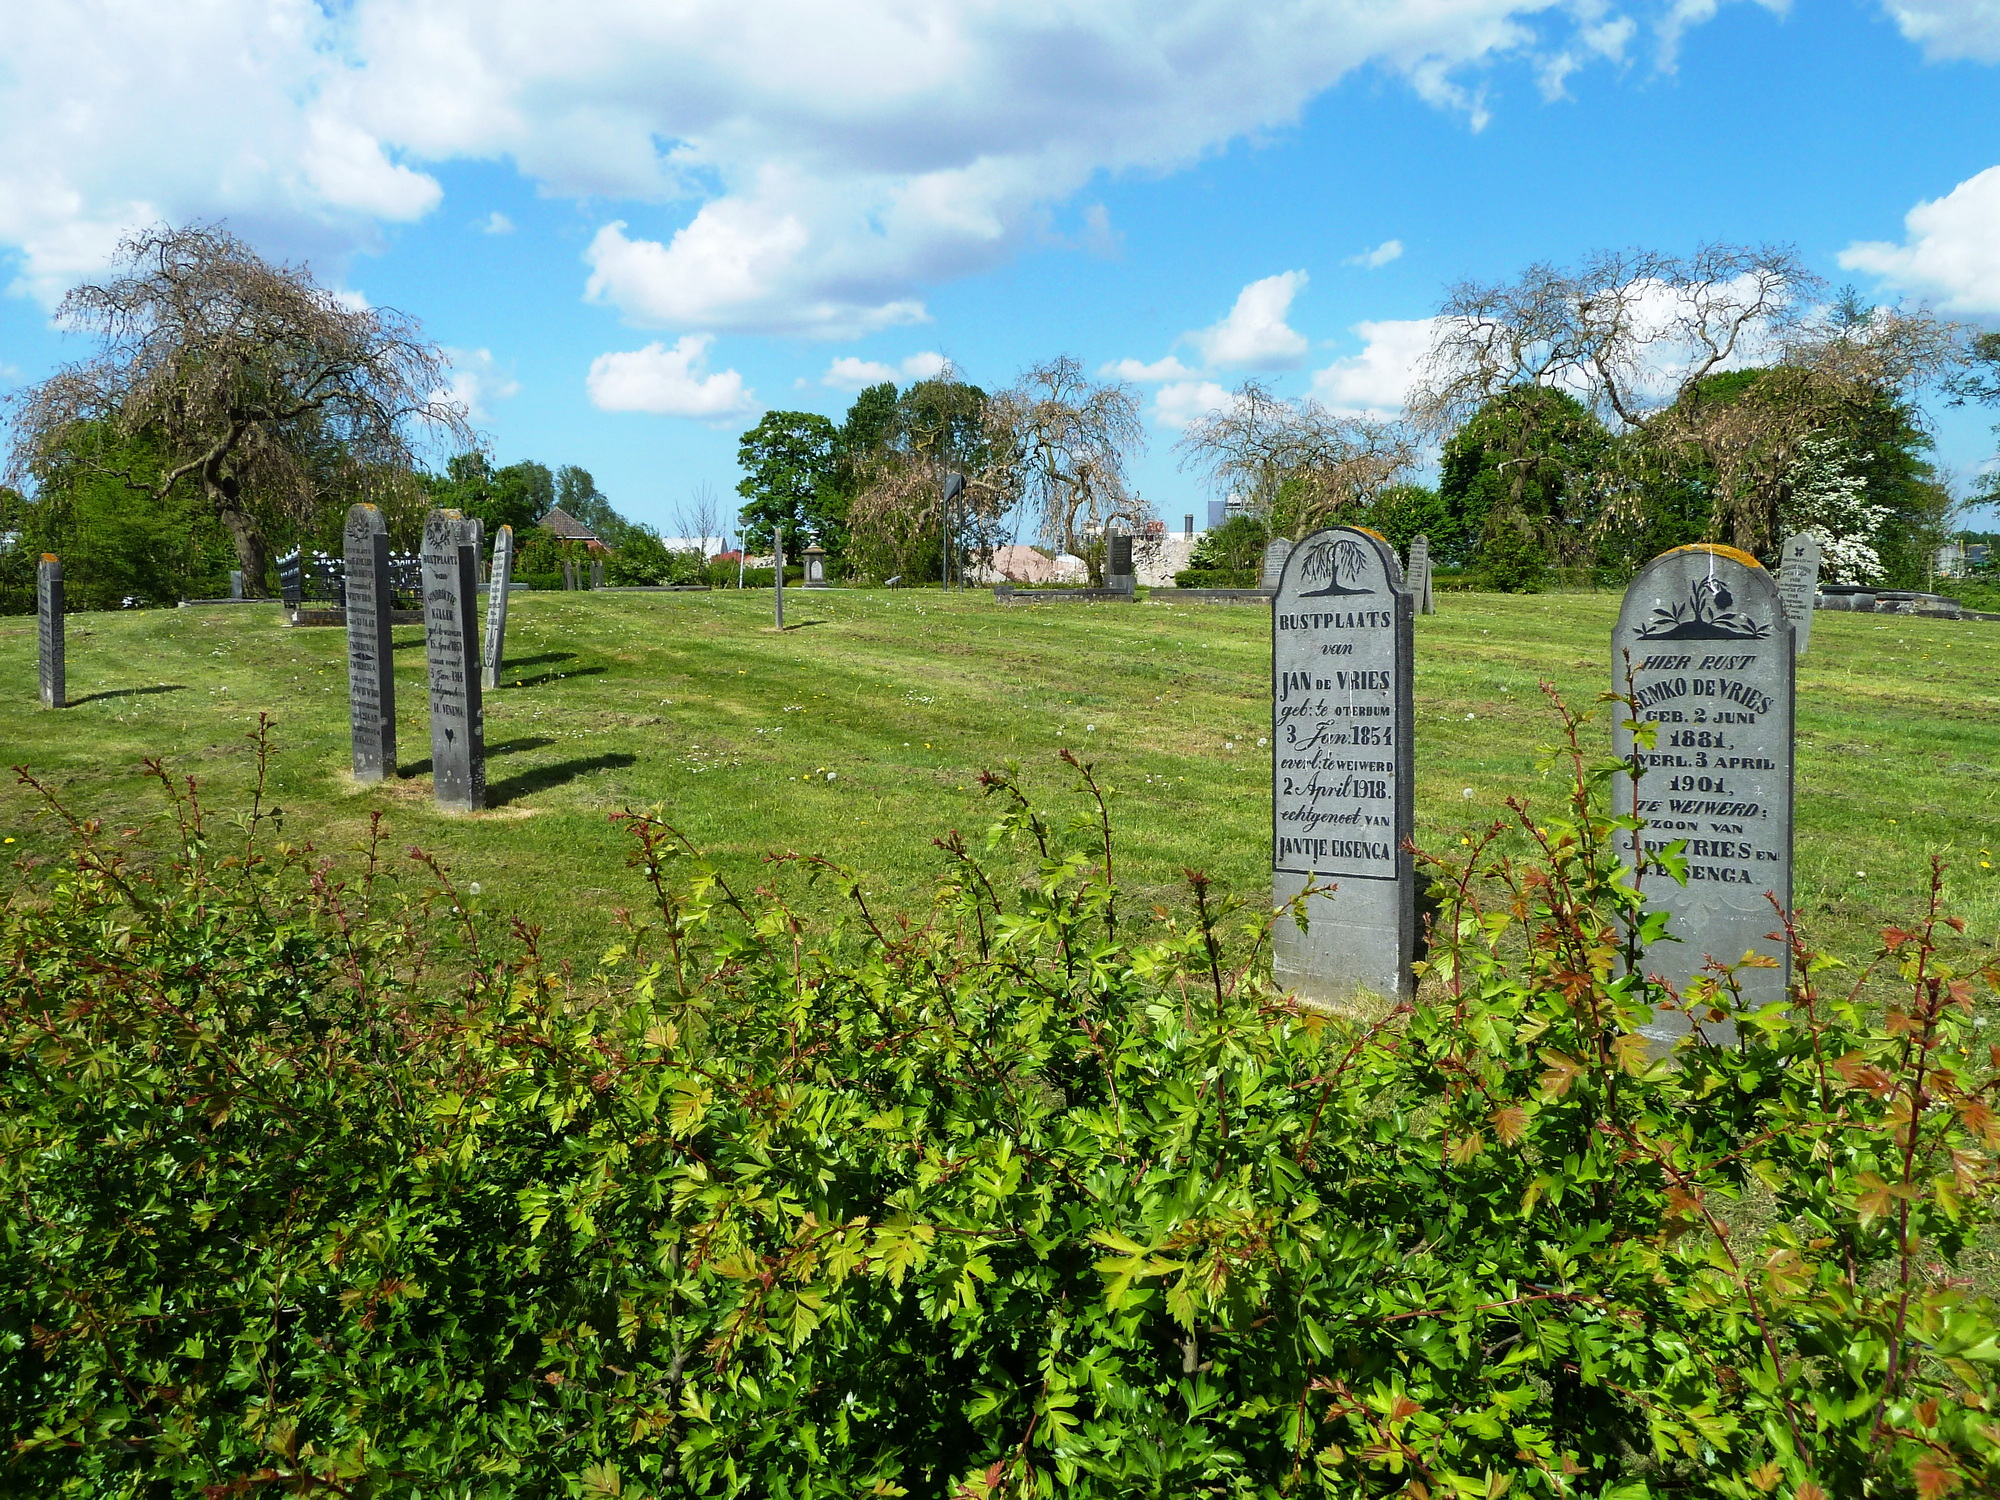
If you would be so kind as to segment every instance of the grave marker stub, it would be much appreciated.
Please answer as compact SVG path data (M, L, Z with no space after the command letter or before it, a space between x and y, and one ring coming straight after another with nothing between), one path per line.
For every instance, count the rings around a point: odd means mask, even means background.
M471 811L483 808L485 792L482 697L476 663L479 646L476 625L475 553L469 527L456 511L433 510L425 521L422 556L434 791L437 806L451 811Z
M1733 964L1751 950L1776 959L1778 967L1743 969L1737 977L1750 1007L1785 999L1790 957L1771 896L1789 909L1791 897L1794 677L1792 634L1773 578L1750 555L1729 547L1696 545L1671 550L1650 562L1627 590L1613 638L1614 691L1626 693L1628 660L1637 718L1657 729L1651 749L1636 748L1623 720L1613 736L1616 755L1641 766L1635 801L1649 853L1685 840L1686 885L1655 869L1643 872L1639 886L1650 907L1670 912L1670 937L1647 949L1640 964L1680 990L1712 957ZM1663 1048L1687 1032L1685 1018L1662 1012L1644 1032ZM1630 781L1617 782L1617 813L1634 811ZM1631 864L1633 834L1620 833L1621 852ZM1717 1041L1733 1037L1733 1029L1703 1028Z
M1289 552L1273 602L1273 905L1288 903L1309 885L1337 888L1309 899L1307 932L1281 917L1274 933L1274 974L1281 986L1307 1000L1343 1008L1395 1002L1413 993L1416 930L1413 857L1401 847L1413 831L1412 601L1393 550L1373 532L1344 526L1314 533Z
M1807 652L1818 587L1821 558L1821 545L1811 535L1799 535L1787 539L1781 549L1777 586L1786 616L1792 624L1796 656L1802 656Z
M493 550L482 662L482 687L497 688L504 657L504 639L513 561L513 528L504 524L496 533Z
M66 679L63 575L59 558L54 554L43 554L37 569L39 697L45 707L66 708Z
M1258 588L1266 592L1275 593L1279 587L1285 561L1294 546L1288 538L1278 537L1269 542L1265 548Z
M1427 615L1435 613L1432 579L1432 567L1428 537L1420 534L1411 541L1409 549L1409 565L1407 585L1411 593L1415 612Z
M396 766L396 733L394 696L391 581L386 521L376 506L359 503L349 508L344 534L352 760L353 773L358 782L375 783L394 773Z

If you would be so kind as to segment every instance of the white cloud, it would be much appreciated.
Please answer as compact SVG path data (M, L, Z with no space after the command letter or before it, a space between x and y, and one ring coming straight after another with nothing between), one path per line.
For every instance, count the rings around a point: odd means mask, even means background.
M1400 258L1404 252L1404 247L1400 239L1392 238L1371 249L1346 259L1343 263L1362 267L1366 269L1377 269Z
M1309 348L1307 340L1284 322L1293 298L1308 282L1305 271L1289 271L1248 284L1239 295L1230 313L1217 324L1185 336L1199 349L1210 366L1227 367L1286 368L1300 363Z
M921 320L925 287L996 265L1039 232L1050 211L1105 174L1176 171L1238 138L1290 127L1313 98L1363 68L1402 78L1423 99L1482 123L1481 69L1503 56L1602 55L1603 0L1162 0L1146 6L941 0L916 9L897 1L614 1L554 8L535 0L123 0L35 5L16 0L5 21L7 67L0 74L0 245L19 253L21 286L45 298L101 263L122 230L159 219L229 218L268 251L333 264L377 243L380 225L431 213L442 193L431 168L459 160L508 160L546 194L615 202L626 224L591 244L589 294L636 324L842 336ZM1108 254L1117 243L1107 217L1085 209L1083 244Z
M758 407L754 393L746 388L741 375L733 369L707 374L706 352L714 336L693 333L682 337L671 349L658 341L633 351L603 353L593 360L585 382L592 404L605 411L637 411L663 415L719 420L747 415Z
M933 378L943 370L947 361L941 353L928 351L907 356L898 366L846 356L834 358L820 380L822 386L855 393L868 386L885 382L915 381Z
M1883 7L1909 40L1921 44L1930 60L1965 59L2000 62L2000 0L1883 0Z
M1160 425L1172 428L1183 428L1197 418L1230 406L1236 398L1226 388L1212 381L1186 380L1165 385L1155 394L1154 417Z
M1148 365L1131 357L1103 364L1098 371L1100 376L1143 384L1149 384L1168 381L1185 381L1196 375L1176 357L1169 355Z
M519 394L520 383L499 364L488 348L474 350L447 348L445 352L451 364L450 382L444 394L462 404L472 420L486 420L490 415L490 403Z
M482 233L490 235L503 235L512 234L516 227L512 220L502 212L495 210L478 226Z
M1365 343L1361 354L1341 358L1312 376L1312 396L1336 411L1384 416L1400 411L1419 364L1430 349L1433 321L1428 319L1364 321L1353 328Z
M1947 309L1967 313L2000 314L2000 165L1962 182L1943 198L1920 202L1906 214L1904 243L1860 242L1850 246L1837 257L1843 268L1871 273L1898 287L1941 298Z
M1659 45L1659 65L1662 71L1671 72L1676 69L1680 43L1688 31L1713 19L1725 0L1671 0L1656 25ZM1783 16L1789 12L1790 0L1754 0L1758 4L1775 15Z

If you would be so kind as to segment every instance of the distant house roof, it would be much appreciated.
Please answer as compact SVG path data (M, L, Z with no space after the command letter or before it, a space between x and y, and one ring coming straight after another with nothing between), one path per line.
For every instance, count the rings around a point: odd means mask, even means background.
M600 540L595 532L560 508L552 507L539 524L553 532L560 540L595 542Z

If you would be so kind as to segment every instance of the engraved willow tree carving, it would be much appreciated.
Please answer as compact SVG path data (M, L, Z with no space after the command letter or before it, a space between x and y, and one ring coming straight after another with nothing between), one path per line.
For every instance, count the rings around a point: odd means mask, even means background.
M1367 574L1368 556L1366 549L1351 537L1321 537L1307 544L1299 563L1299 576L1303 582L1323 586L1302 590L1300 597L1323 597L1374 593L1374 588L1357 586Z

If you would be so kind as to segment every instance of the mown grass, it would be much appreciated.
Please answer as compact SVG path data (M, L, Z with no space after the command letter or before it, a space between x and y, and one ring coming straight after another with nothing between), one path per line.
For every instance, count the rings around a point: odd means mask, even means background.
M771 878L758 862L769 851L815 852L858 868L885 897L919 903L943 861L930 840L954 827L974 835L990 821L977 774L1013 758L1056 801L1073 777L1055 756L1072 747L1113 787L1120 876L1130 909L1183 904L1182 868L1205 869L1224 890L1257 897L1268 889L1268 612L1255 606L997 605L987 595L837 590L787 593L788 631L772 631L768 595L527 594L513 601L505 687L486 698L491 811L455 818L430 808L420 629L396 631L402 780L364 789L349 779L343 631L281 628L275 607L254 606L71 616L68 710L37 707L32 620L0 621L0 747L109 828L146 830L163 812L139 764L149 755L198 778L209 806L243 808L254 761L247 734L261 710L277 719L273 788L287 832L339 857L362 842L371 811L386 813L393 842L438 852L483 900L544 927L548 945L585 963L614 935L614 908L640 897L612 811L656 804L746 885ZM1796 898L1817 942L1851 958L1871 950L1878 927L1915 911L1933 850L1951 859L1954 908L1986 939L2000 938L2000 804L2000 625L1821 613L1800 675ZM1515 794L1552 809L1562 785L1536 768L1557 727L1537 684L1587 704L1608 685L1613 593L1526 597L1450 594L1417 627L1419 842L1448 845ZM46 857L55 842L32 794L11 785L0 796L6 853Z

